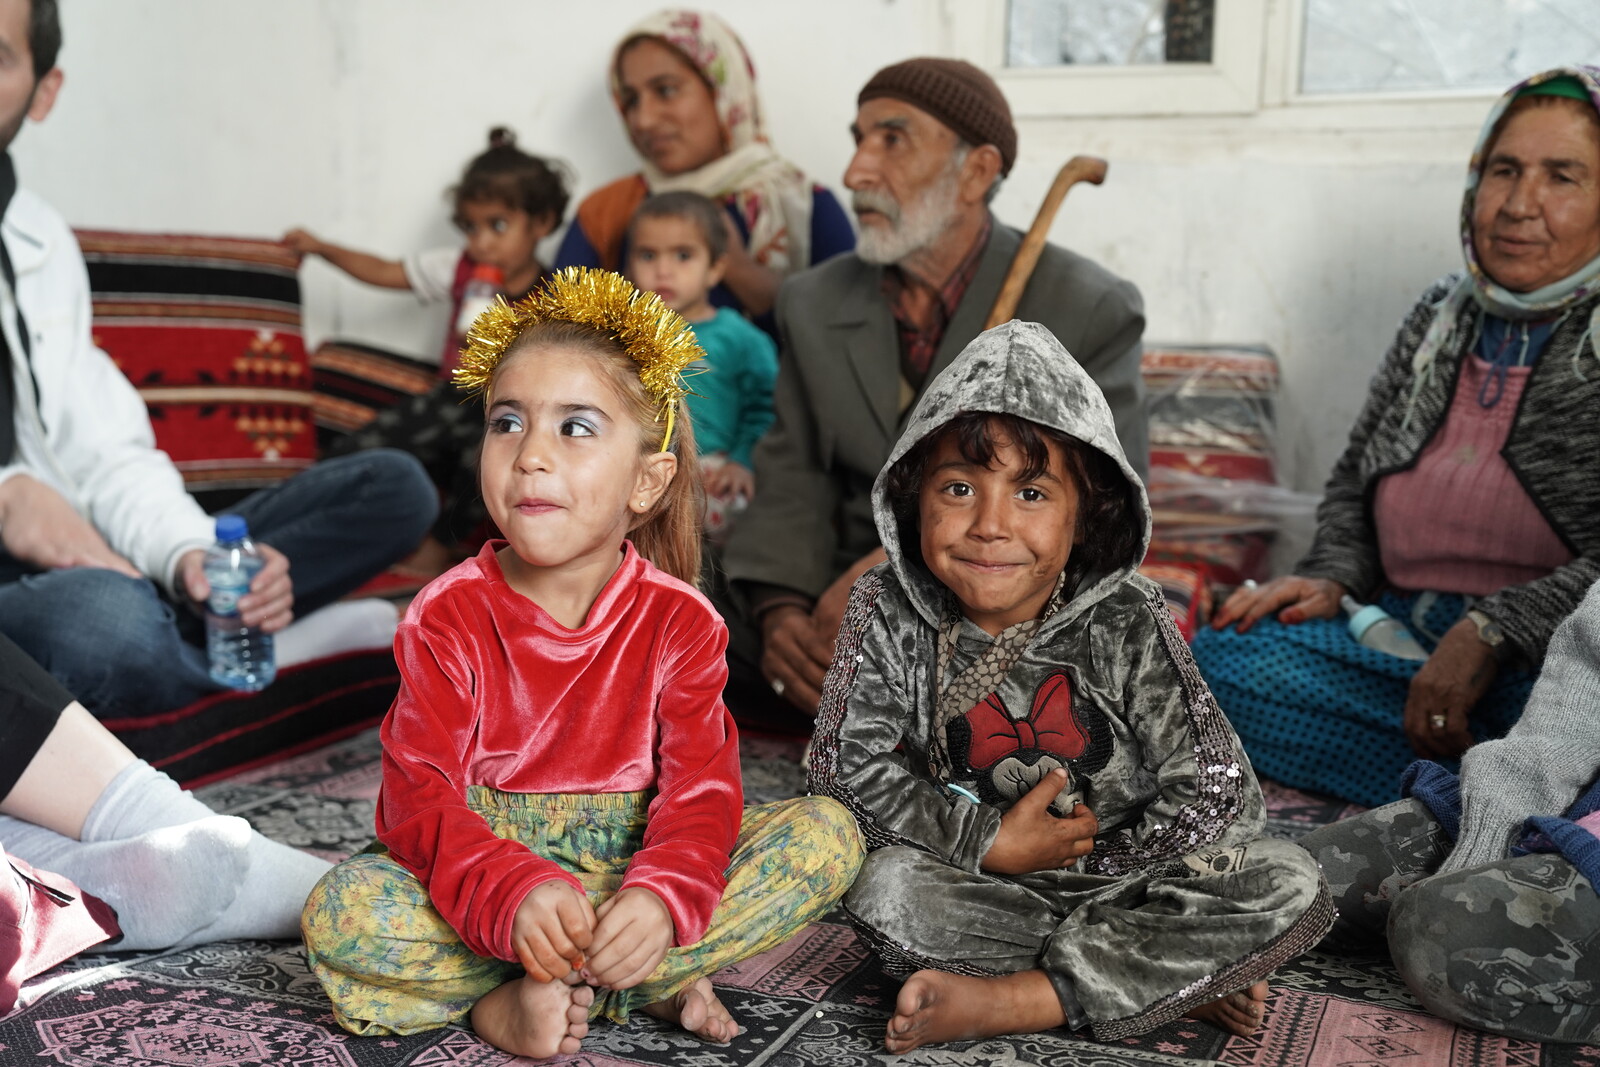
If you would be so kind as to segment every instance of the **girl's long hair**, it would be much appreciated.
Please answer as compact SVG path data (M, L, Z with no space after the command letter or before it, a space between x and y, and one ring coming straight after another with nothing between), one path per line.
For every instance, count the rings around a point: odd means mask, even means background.
M678 458L673 480L649 512L635 518L629 535L638 553L658 568L697 589L701 579L702 524L704 501L696 442L687 406L681 398L677 403L672 438L667 449ZM619 341L604 330L578 323L549 321L528 327L518 338L496 370L513 357L535 347L560 347L584 352L595 357L638 425L641 456L659 452L666 423L658 418L659 407L642 386L637 365Z

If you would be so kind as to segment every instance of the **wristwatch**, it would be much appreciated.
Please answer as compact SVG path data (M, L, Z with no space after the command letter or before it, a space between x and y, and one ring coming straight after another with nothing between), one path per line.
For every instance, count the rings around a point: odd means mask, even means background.
M1479 640L1489 647L1498 662L1504 662L1512 654L1512 648L1499 624L1480 611L1472 609L1466 612L1466 616L1475 626Z

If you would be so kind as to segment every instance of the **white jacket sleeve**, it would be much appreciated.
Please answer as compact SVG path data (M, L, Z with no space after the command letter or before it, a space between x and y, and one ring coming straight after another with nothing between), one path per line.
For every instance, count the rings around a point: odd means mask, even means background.
M18 418L41 418L46 454L44 480L65 489L67 497L101 533L113 550L129 559L138 570L172 590L177 561L186 550L208 544L213 538L213 522L184 487L181 475L165 453L156 448L148 412L140 395L107 355L93 344L87 270L76 240L61 218L40 200L21 189L6 222L20 209L24 216L15 220L38 234L45 254L25 272L19 266L17 291L33 342L32 363L40 394L37 408L26 398L19 404Z

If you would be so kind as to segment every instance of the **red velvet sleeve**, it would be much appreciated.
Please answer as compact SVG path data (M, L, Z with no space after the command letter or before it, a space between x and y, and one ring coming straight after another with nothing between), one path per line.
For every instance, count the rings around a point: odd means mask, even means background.
M465 766L478 723L477 677L459 646L462 639L445 626L428 626L425 612L407 619L399 628L394 648L402 677L400 691L382 727L382 784L377 807L377 834L394 859L418 877L439 912L475 954L516 961L511 936L515 912L530 890L542 882L559 877L581 891L581 884L566 871L517 842L496 837L485 820L465 804Z
M676 946L690 945L702 939L726 885L725 874L742 815L743 803L736 730L721 697L726 679L727 627L712 612L681 612L672 623L682 631L672 650L663 658L657 706L657 795L650 805L643 846L631 859L622 887L643 886L663 899L674 922Z

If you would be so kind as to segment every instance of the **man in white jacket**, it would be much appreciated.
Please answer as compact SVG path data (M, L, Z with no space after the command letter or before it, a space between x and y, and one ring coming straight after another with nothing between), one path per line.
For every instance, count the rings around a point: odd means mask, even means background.
M87 270L72 232L59 214L33 192L18 188L8 153L0 161L0 434L0 628L100 717L143 714L178 707L218 688L209 678L197 610L209 590L200 565L205 547L214 540L213 521L186 491L178 471L155 443L146 408L134 388L92 340ZM245 516L268 561L240 605L245 622L271 632L341 596L413 549L436 515L437 497L419 463L400 452L377 450L320 465L229 510ZM0 150L7 150L26 118L45 119L63 82L55 61L61 38L55 0L0 0Z

